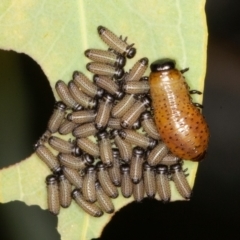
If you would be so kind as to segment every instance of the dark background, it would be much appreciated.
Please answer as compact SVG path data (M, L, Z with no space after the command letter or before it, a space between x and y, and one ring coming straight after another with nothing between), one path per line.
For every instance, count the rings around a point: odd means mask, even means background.
M239 127L240 117L240 2L236 0L208 0L206 6L209 35L207 73L205 85L204 100L204 114L210 126L211 134L209 149L206 159L200 164L194 188L194 194L191 202L177 202L165 205L156 201L146 200L141 204L131 204L116 214L104 230L102 239L221 239L240 239L239 219L240 213L240 149L239 145L240 133ZM54 100L47 80L39 67L28 57L11 52L0 51L0 110L1 114L0 123L1 134L0 143L0 168L7 166L27 157L33 152L32 146L45 130L47 122L51 113ZM47 239L56 240L61 238L56 230L57 218L35 206L27 207L24 203L15 202L6 204L0 204L0 232L2 240L22 240L31 239L38 240Z

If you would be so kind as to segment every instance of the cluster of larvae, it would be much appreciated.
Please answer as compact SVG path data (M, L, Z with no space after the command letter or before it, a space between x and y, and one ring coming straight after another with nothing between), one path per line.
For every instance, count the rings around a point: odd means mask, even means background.
M151 106L151 100L149 93L148 77L143 76L148 66L148 58L142 58L135 63L129 72L124 71L126 59L134 57L136 50L133 45L128 45L126 41L119 38L105 27L99 26L98 31L100 38L109 46L109 50L90 49L85 51L85 55L93 61L86 66L90 72L95 74L92 81L79 71L73 72L73 79L67 84L60 80L56 83L56 90L61 100L55 104L53 113L48 123L47 130L35 146L35 151L39 158L45 162L53 173L46 178L49 210L54 214L59 214L60 206L68 208L73 198L85 212L95 217L100 217L105 213L114 213L114 206L111 199L117 198L120 192L126 198L133 196L138 203L145 197L154 198L157 193L162 202L170 202L171 194L169 181L174 181L177 189L184 198L189 199L191 194L191 189L186 179L186 175L182 169L182 160L171 154L159 135L152 117ZM62 135L72 134L73 138L68 141L61 139L53 134L57 132ZM53 154L51 148L59 152L57 156Z

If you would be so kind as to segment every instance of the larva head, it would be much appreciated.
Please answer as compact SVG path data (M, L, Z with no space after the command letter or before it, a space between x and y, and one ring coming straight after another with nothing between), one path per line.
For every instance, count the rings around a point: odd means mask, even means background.
M168 166L160 164L158 166L157 164L156 171L159 175L160 174L168 174Z
M136 53L136 48L134 48L130 45L127 49L126 54L127 52L126 57L130 59L134 57Z
M46 184L49 185L57 184L57 177L56 176L52 174L53 175L48 175L46 178Z
M83 155L83 160L86 166L87 165L92 165L94 162L94 157L86 153Z
M161 59L154 62L150 65L150 68L152 72L156 72L167 71L174 69L175 69L175 64L177 63L173 60L167 58L165 59Z
M123 55L119 54L118 53L116 60L115 66L118 67L123 68L124 67L126 63L126 59Z

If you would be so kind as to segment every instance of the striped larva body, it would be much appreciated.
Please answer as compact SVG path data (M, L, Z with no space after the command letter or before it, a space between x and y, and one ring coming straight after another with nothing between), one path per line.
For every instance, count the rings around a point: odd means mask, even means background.
M106 127L109 120L111 110L113 105L114 99L111 95L107 94L105 94L102 100L99 100L99 103L97 113L95 120L95 126L98 130L102 130Z
M59 183L59 193L60 205L64 208L66 208L70 206L72 198L71 199L71 194L72 188L70 183L67 178L66 178L64 174L62 174L58 177Z
M58 129L58 132L62 135L66 135L72 132L75 127L77 126L77 124L66 119L61 123L61 124Z
M131 161L130 170L130 176L133 183L135 184L139 183L142 178L142 165L144 161L144 150L142 148L138 147L134 147Z
M90 97L78 88L78 87L74 82L72 79L68 84L68 86L70 93L77 103L81 105L81 106L85 108L92 109L96 107L97 103L96 99Z
M84 169L88 166L92 164L93 164L94 160L93 157L87 154L84 154L80 157L76 157L72 155L68 154L67 154L62 153L58 154L58 159L61 164L62 165L68 168L74 169L79 171Z
M81 189L82 187L83 181L83 177L81 176L80 175L78 171L74 169L68 168L64 166L62 168L64 174L71 184L75 186L76 188Z
M174 164L178 163L182 160L181 159L174 155L170 153L168 154L162 159L161 164L165 165L170 166Z
M91 155L95 157L98 157L100 154L99 146L95 143L89 139L87 138L78 138L77 140L77 144L80 149Z
M200 161L204 156L208 145L209 137L209 130L206 121L198 109L191 100L188 87L181 72L175 68L175 61L168 59L162 59L151 64L151 73L149 78L150 84L150 92L152 99L152 103L154 111L154 117L159 134L172 153L180 158L195 161Z
M160 142L152 149L147 158L147 161L150 166L155 166L160 163L161 163L162 159L166 156L169 150L168 149L165 143L164 142Z
M96 75L94 75L93 82L98 86L106 91L110 94L114 96L116 99L120 99L122 98L124 94L120 89L119 85L115 83L112 79L106 76Z
M126 198L132 197L131 196L133 192L133 184L130 177L130 168L128 164L122 164L120 170L121 168L122 180L121 185L121 189L122 195Z
M116 67L108 65L103 63L95 62L91 62L86 65L87 70L95 74L97 74L110 77L112 78L121 79L124 74L124 70L121 68Z
M150 87L148 81L128 81L123 84L122 88L125 93L132 94L147 94L149 91Z
M130 160L132 156L132 148L131 144L122 139L119 135L118 130L113 130L112 132L111 130L111 135L114 140L115 145L118 147L120 154L121 159L126 163L130 162Z
M112 150L113 156L113 162L112 167L108 168L108 170L109 176L112 182L115 186L119 186L121 185L121 181L120 164L120 159L119 150L117 148L113 148Z
M143 175L144 185L146 193L149 198L154 198L156 193L156 187L155 176L154 169L146 162L144 163L143 164Z
M50 169L53 173L57 173L61 171L61 168L56 156L54 156L52 152L44 145L38 145L35 147L35 151L37 155Z
M77 124L81 124L90 122L94 121L94 120L96 116L96 111L90 110L80 110L82 111L73 112L67 115L67 118L68 120L73 122Z
M123 68L124 67L126 62L126 58L123 55L119 54L115 54L114 52L110 51L103 50L97 49L89 49L85 51L85 56L89 58L90 59L95 62L99 62L111 65L117 67Z
M135 201L140 202L143 200L145 191L144 189L144 185L143 180L142 178L137 184L133 184L133 196Z
M96 175L96 171L94 166L90 166L86 168L86 173L83 178L82 193L86 201L93 203L94 202L97 200L96 192L95 187L95 183L97 178Z
M143 58L137 61L129 72L129 73L126 74L125 78L124 78L126 82L131 81L139 81L147 69L148 65L148 60L147 58Z
M58 94L58 95L63 102L70 108L71 108L76 111L76 110L78 111L82 109L82 106L78 103L75 100L70 93L68 87L65 82L61 81L63 80L58 80L55 85L55 88Z
M48 210L55 215L58 215L60 210L59 192L57 179L56 176L52 175L50 175L46 177L47 190L48 206Z
M97 199L98 204L99 204L101 209L105 212L110 214L114 212L114 206L111 199L104 191L101 186L99 182L97 181L95 184Z
M73 80L76 85L86 94L92 98L97 97L101 98L104 92L103 89L100 89L90 80L82 73L78 71L75 71L73 74Z
M163 201L165 203L170 201L171 197L171 193L169 180L168 175L168 166L164 165L158 165L156 168L156 183L157 191L162 202Z
M110 117L108 123L108 127L112 129L121 129L122 128L120 124L121 123L121 119L119 118L114 118Z
M83 138L93 135L95 135L98 131L95 126L95 123L93 122L89 122L91 123L86 123L79 126L74 129L72 133L74 137Z
M132 58L134 57L136 53L136 49L134 48L133 47L134 44L130 44L130 45L126 43L126 40L122 40L122 39L116 36L116 35L106 28L102 26L99 26L98 29L97 28L100 37L110 48L121 54L122 54L128 58Z
M156 125L153 120L150 112L148 111L147 111L141 114L141 124L144 130L147 134L149 136L153 138L154 139L159 140L160 138L160 136L157 130Z
M190 186L182 169L182 168L181 164L178 163L170 166L171 178L174 182L177 189L181 196L188 200L192 197L191 196L192 191Z
M123 129L125 130L119 130L119 134L122 139L128 142L133 145L136 145L145 149L147 148L151 149L156 145L157 141L142 134L133 130L127 129Z
M114 184L112 183L107 170L103 163L102 162L98 162L97 167L97 173L98 179L104 191L109 197L113 198L117 198L118 196L118 191L116 187L116 186L112 185Z
M113 162L113 154L108 132L104 131L102 132L100 132L97 134L99 146L101 162L102 160L103 164L107 166L108 167L112 166Z
M81 150L72 142L66 141L62 139L55 136L51 136L48 141L49 145L54 149L62 153L70 154L77 155L75 156L81 155Z
M137 121L142 112L143 112L149 107L151 102L149 98L147 97L145 97L141 99L136 101L126 113L122 116L121 121L121 126L124 128L131 128L133 124Z
M126 94L117 104L113 106L111 113L112 117L117 118L121 118L132 106L136 101L136 96L132 94Z
M89 214L94 217L101 217L103 214L102 210L96 205L97 204L87 202L84 198L82 194L78 189L74 189L72 192L72 197L76 202L83 210Z
M63 102L59 101L54 104L54 109L53 113L50 118L48 122L47 129L52 133L54 133L58 131L60 124L61 126L62 121L64 118L65 114L66 106Z

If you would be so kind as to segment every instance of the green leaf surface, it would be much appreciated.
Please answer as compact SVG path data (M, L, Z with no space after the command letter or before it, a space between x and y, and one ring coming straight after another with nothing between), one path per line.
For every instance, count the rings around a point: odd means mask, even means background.
M68 82L74 70L80 70L91 78L91 76L86 70L85 66L88 61L84 56L84 51L89 48L99 48L106 49L106 45L101 41L97 34L97 25L105 26L118 35L128 36L128 43L135 43L137 54L135 58L128 61L126 69L130 69L137 60L143 57L148 57L151 62L159 58L167 57L175 59L180 70L190 66L190 70L185 74L187 81L192 89L203 90L206 65L207 30L204 8L206 0L148 0L116 0L112 1L96 0L60 0L56 1L28 0L2 0L0 4L0 48L6 50L12 50L25 53L31 57L41 66L49 81L56 99L59 99L54 89L55 82L60 79ZM38 205L43 209L47 209L45 178L50 172L43 162L33 153L29 158L0 171L0 202L5 203L10 201L19 200L24 202L28 205ZM103 228L110 219L112 215L105 214L100 218L91 217L82 211L76 204L72 203L69 209L62 209L58 217L58 230L63 240L88 239L99 237ZM189 171L188 181L193 187L198 164L187 161L184 165ZM113 201L116 211L133 200L120 197ZM172 201L182 199L171 182ZM194 101L202 102L202 96L195 96Z

